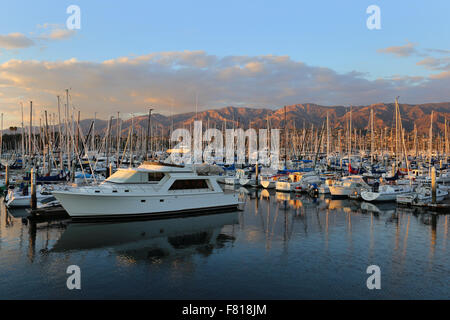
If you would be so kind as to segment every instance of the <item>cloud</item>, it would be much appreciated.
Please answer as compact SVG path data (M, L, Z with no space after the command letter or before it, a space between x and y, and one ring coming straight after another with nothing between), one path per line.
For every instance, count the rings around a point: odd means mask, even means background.
M378 49L377 52L382 53L393 54L399 57L408 57L416 53L418 53L417 52L416 48L417 44L409 42L407 44L400 46L393 46L381 49Z
M37 25L38 29L47 29L48 32L41 33L36 36L32 37L28 37L21 33L17 32L6 35L0 35L0 48L9 50L16 49L22 49L32 47L41 42L41 48L45 47L42 42L46 42L58 40L65 40L70 38L75 35L76 31L74 30L65 29L60 25L46 23L42 25Z
M37 37L40 39L52 41L53 40L63 40L68 39L76 34L76 31L67 29L62 25L59 24L45 23L42 25L37 25L38 29L50 30L47 32L42 33Z
M450 79L450 71L443 71L443 72L436 74L430 75L430 78L433 79L448 79L446 80Z
M450 54L450 50L436 49L426 49L426 51L434 53L445 54Z
M44 39L51 40L62 40L67 39L73 36L76 32L75 30L63 29L55 29L57 30L54 30L49 34L41 37Z
M101 62L81 61L74 59L63 61L36 61L10 60L0 65L0 90L5 95L0 97L0 110L8 110L8 117L20 119L19 101L33 100L37 110L47 109L51 112L56 112L56 95L64 95L64 89L71 88L71 104L81 111L82 117L92 117L95 111L104 118L119 111L123 114L143 112L151 105L155 106L155 112L166 114L195 111L195 98L198 94L199 110L226 106L275 107L308 101L324 105L363 105L383 101L392 101L397 96L401 96L404 103L417 103L449 101L450 73L444 72L428 77L408 77L396 76L368 81L365 74L359 72L339 73L330 68L311 66L286 56L230 56L220 57L201 51L182 51L152 53L146 55L121 57Z
M423 66L428 69L431 70L450 70L450 57L438 58L432 57L428 57L416 63L416 65Z
M33 40L25 36L24 34L20 33L11 33L7 35L0 35L0 48L11 50L9 49L17 49L30 47L34 45L35 44Z

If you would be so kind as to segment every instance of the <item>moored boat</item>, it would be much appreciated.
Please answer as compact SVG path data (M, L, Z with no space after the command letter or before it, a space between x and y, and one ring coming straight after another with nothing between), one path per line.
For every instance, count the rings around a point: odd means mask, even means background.
M431 187L427 186L418 186L413 192L405 194L398 195L396 198L397 203L409 205L421 205L425 204L432 203L432 191ZM444 190L440 188L436 188L436 203L442 202L448 195L448 191Z
M387 184L379 186L378 191L368 190L362 191L361 194L362 199L369 202L376 201L396 201L397 196L410 193L412 190L410 186L404 185L389 185Z
M350 175L352 176L347 176L329 186L329 189L332 196L337 197L348 197L355 194L360 194L363 189L368 189L371 187L367 183L364 176L358 175Z
M89 186L76 188L68 187L53 192L53 194L72 218L77 219L87 219L91 218L104 219L127 218L146 216L154 216L188 212L195 213L219 210L236 210L240 202L237 193L225 193L218 184L216 176L203 176L198 174L190 167L154 162L145 162L136 169L120 169L98 186Z

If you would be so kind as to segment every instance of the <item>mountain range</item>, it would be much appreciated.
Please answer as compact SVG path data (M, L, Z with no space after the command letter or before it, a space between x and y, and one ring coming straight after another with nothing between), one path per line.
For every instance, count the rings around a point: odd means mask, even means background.
M288 127L297 128L322 126L328 114L330 126L334 128L345 128L349 120L350 106L325 106L309 103L285 106L277 109L237 107L227 107L202 111L179 114L171 116L167 116L157 113L152 114L152 126L154 131L167 133L172 124L174 129L183 127L189 128L195 120L202 120L204 128L209 123L210 128L215 126L220 130L225 122L228 128L237 127L245 129L250 128L266 128L269 121L271 128L284 128L286 117ZM409 104L399 104L403 127L408 131L412 131L415 123L419 134L429 134L431 112L434 111L433 122L433 131L444 133L445 119L450 120L450 101L441 103ZM369 129L370 110L373 109L374 117L374 125L376 129L395 126L394 112L395 108L395 103L378 103L366 106L352 106L352 127L359 129ZM126 132L133 121L136 130L147 129L148 117L144 115L123 121L121 126L122 132ZM97 119L95 123L96 132L106 130L109 121ZM93 119L85 119L81 121L82 131L87 131ZM112 118L112 132L116 133L116 118Z
M352 109L352 127L359 129L369 129L370 110L373 109L374 115L374 129L392 128L395 123L394 111L395 103L378 103L366 106L323 106L311 103L284 106L277 109L259 108L235 107L231 106L218 109L211 109L203 111L178 114L171 116L166 116L156 112L152 114L152 125L154 133L167 135L171 127L175 128L190 128L195 120L201 120L204 128L208 125L222 130L224 123L229 128L267 128L268 122L271 128L284 128L286 119L288 128L308 128L322 126L328 114L330 127L343 129L347 127L350 111ZM428 134L430 126L430 119L432 111L434 111L433 122L433 133L439 132L443 135L445 119L450 120L450 102L442 102L440 103L410 104L399 104L403 127L409 132L413 130L415 124L417 128L418 134ZM122 121L121 126L122 134L127 134L130 126L134 124L135 132L147 130L148 118L146 114ZM108 120L96 119L95 124L96 133L105 132L108 126ZM80 125L84 133L88 131L93 119L85 119L80 121ZM116 135L117 125L116 118L112 120L112 134Z

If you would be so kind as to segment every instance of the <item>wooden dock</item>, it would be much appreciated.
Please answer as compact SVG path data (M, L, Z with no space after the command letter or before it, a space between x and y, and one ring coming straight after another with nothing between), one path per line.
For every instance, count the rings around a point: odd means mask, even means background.
M450 203L418 203L414 204L398 204L398 205L403 207L420 208L429 210L434 211L445 214L450 213Z
M70 217L66 211L62 206L56 206L58 207L35 209L28 209L28 211L30 215L26 218L29 220L35 222L42 222L51 220L70 219Z

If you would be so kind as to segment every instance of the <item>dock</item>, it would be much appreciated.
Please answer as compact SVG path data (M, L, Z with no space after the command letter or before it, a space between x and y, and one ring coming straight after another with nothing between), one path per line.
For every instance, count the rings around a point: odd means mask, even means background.
M446 214L450 212L450 203L418 203L413 205L409 204L402 204L398 203L398 206L405 207L417 208L421 208L426 209L432 211L437 211L437 212Z
M58 206L56 207L48 208L28 209L29 217L28 215L27 219L34 222L43 222L51 220L70 219L70 217L66 211L62 206Z

